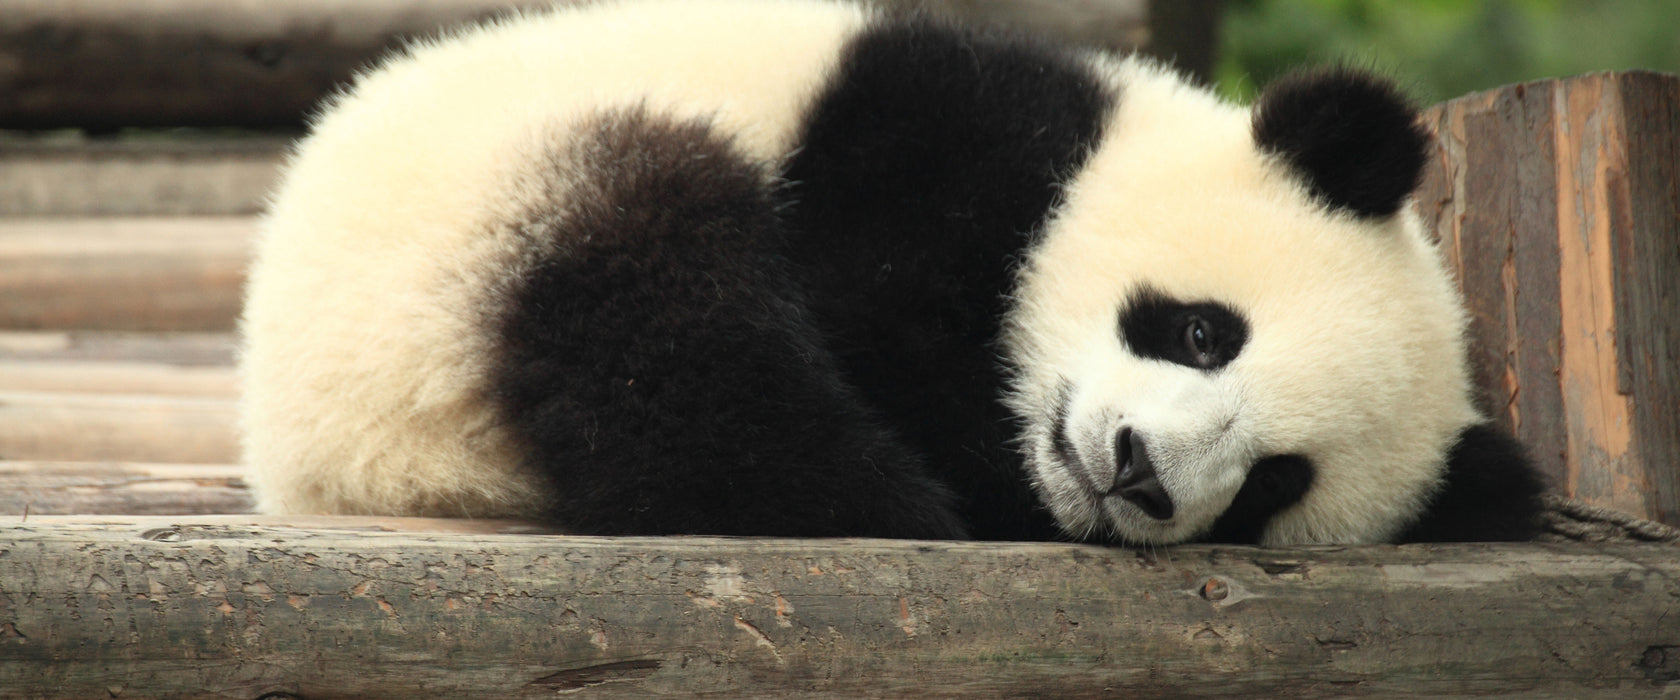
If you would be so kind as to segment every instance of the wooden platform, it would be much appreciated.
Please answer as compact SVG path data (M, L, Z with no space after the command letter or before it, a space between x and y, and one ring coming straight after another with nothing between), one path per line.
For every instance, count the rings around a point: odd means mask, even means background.
M209 140L100 140L60 133L0 136L0 697L550 697L560 695L930 697L1255 696L1680 697L1680 548L1676 532L1578 503L1560 501L1552 539L1544 544L1264 549L1201 546L1140 551L1062 544L568 537L525 523L348 517L277 519L257 516L236 463L236 311L256 218L286 141L274 137L217 135ZM1608 74L1494 90L1440 106L1427 117L1443 138L1418 208L1440 235L1472 302L1478 364L1493 412L1532 446L1563 494L1641 517L1680 522L1680 83L1672 76ZM63 64L21 68L38 77L107 61L116 37L149 38L141 53L161 61L201 22L214 60L230 61L211 72L278 85L264 100L217 106L173 91L199 89L150 63L122 68L155 78L146 94L38 80L40 100L0 104L0 129L43 123L100 126L103 115L295 125L299 80L408 29L384 9L335 10L287 0L264 10L188 0L164 2L187 15L150 14L92 1L88 38ZM1080 41L1137 42L1138 2L1062 2L1072 25L1096 33ZM0 14L0 58L42 26L64 30L69 4L29 0ZM382 32L288 39L284 21L386 11ZM1000 16L1043 4L946 2L947 10ZM427 12L485 12L477 0L450 0Z
M1674 622L1680 589L1680 547L1481 545L1291 549L1184 547L1147 552L1074 545L690 538L588 538L437 531L438 524L345 519L293 528L255 518L165 518L31 519L10 529L17 539L0 560L0 662L0 689L30 688L70 697L356 697L538 698L573 692L615 696L796 697L1430 697L1621 698L1659 695L1680 677L1680 638Z

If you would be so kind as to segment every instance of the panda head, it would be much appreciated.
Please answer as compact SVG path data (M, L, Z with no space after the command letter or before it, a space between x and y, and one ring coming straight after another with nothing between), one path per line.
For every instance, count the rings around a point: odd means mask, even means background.
M1063 204L1022 267L1005 348L1015 370L1009 403L1023 422L1022 446L1034 487L1067 533L1137 544L1207 539L1268 544L1382 541L1393 537L1418 515L1441 480L1447 453L1460 431L1476 421L1462 345L1464 313L1437 251L1404 205L1419 179L1428 141L1413 110L1390 84L1357 71L1338 69L1290 76L1270 86L1249 110L1228 105L1149 64L1133 60L1106 66L1121 95L1086 166L1069 182Z

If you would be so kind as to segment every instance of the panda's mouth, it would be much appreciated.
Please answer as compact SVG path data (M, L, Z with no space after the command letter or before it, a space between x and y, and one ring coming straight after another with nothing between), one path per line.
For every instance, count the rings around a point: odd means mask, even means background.
M1072 390L1070 384L1064 380L1058 387L1058 401L1056 407L1051 436L1051 450L1063 469L1067 471L1087 493L1099 499L1110 489L1098 487L1098 483L1077 453L1070 435L1070 422L1072 399Z
M1079 455L1070 432L1070 421L1072 393L1068 383L1063 381L1058 388L1059 395L1051 435L1051 450L1061 466L1100 508L1107 508L1102 504L1112 498L1127 502L1157 523L1172 521L1176 508L1174 500L1161 483L1144 442L1131 428L1122 427L1113 439L1112 452L1104 452L1102 458L1113 461L1095 468Z
M1051 438L1051 448L1058 460L1088 489L1095 490L1090 477L1081 466L1069 435L1069 426L1072 398L1072 388L1067 382L1063 381L1058 388L1058 400L1056 406Z

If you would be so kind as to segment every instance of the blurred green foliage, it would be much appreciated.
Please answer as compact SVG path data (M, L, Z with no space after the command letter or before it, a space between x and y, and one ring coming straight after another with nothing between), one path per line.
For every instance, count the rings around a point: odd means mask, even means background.
M1341 62L1374 69L1398 79L1422 105L1505 84L1605 70L1646 69L1680 73L1680 0L1228 0L1215 80L1225 95L1246 100L1270 79L1296 66Z

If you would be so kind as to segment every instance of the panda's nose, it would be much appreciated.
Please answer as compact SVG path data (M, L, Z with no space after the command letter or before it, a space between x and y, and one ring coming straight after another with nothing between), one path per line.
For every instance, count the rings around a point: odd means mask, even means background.
M1117 467L1115 480L1109 492L1131 502L1151 517L1160 520L1170 519L1175 512L1174 503L1160 482L1143 437L1128 427L1120 430L1116 438L1115 449Z

